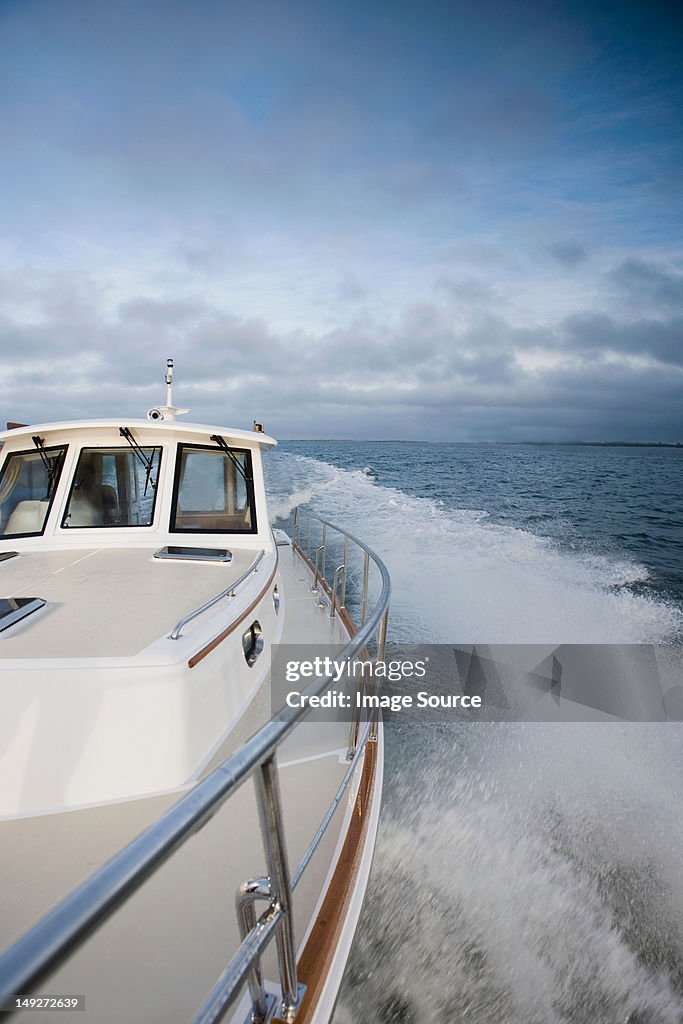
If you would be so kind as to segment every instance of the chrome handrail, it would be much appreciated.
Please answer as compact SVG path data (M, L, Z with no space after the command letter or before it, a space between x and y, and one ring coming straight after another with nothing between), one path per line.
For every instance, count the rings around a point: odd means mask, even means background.
M293 545L308 561L310 567L314 569L315 582L313 589L317 592L319 581L330 598L331 609L330 616L334 617L336 605L337 576L343 570L343 597L340 607L346 611L345 600L348 560L348 545L350 540L364 552L363 563L363 581L360 595L361 613L361 630L366 623L369 592L370 561L373 560L382 573L382 581L384 587L386 569L371 548L354 535L325 519L307 511L302 511L307 517L307 541L308 555L300 545L302 509L296 508L294 515L294 532ZM344 562L336 569L331 588L328 584L323 573L319 573L319 561L325 564L328 528L337 532L344 540ZM349 735L347 755L348 760L353 759L359 743L361 716L360 705L357 701L353 711ZM376 660L383 661L387 640L388 608L379 623ZM316 550L314 563L312 562L311 529L312 520L322 525L322 543ZM376 739L377 716L374 716L369 739Z
M348 785L357 767L360 756L371 733L370 724L362 740L358 745L335 795L328 808L324 817L291 879L291 891L295 890L326 831L346 791ZM257 921L254 905L257 899L268 901L272 911L274 900L270 877L252 878L240 886L236 895L236 905L241 935L243 942L266 915ZM273 997L266 993L259 956L251 966L247 977L252 1005L251 1024L257 1024L268 1019L273 1010ZM224 994L225 983L219 981L195 1017L192 1024L204 1024L208 1020L216 1019L215 1011Z
M184 617L175 625L168 638L174 640L180 639L182 628L194 619L208 610L221 600L228 596L234 597L237 589L252 575L257 571L259 563L264 556L266 550L262 549L246 571L226 589Z
M72 892L0 956L0 994L28 993L63 963L195 833L207 823L231 795L250 777L257 774L260 816L272 895L269 906L248 932L193 1021L198 1022L218 1021L235 1001L269 941L276 937L283 999L279 1012L283 1019L293 1020L299 1005L301 986L297 986L291 915L291 893L316 848L352 776L357 760L369 737L367 731L356 747L341 785L294 875L290 875L287 860L275 756L280 745L310 710L309 697L322 695L334 681L333 674L311 683L302 693L302 707L287 708L257 731L246 743L109 861ZM362 541L326 521L321 520L367 552L381 577L381 593L374 608L339 655L342 660L355 658L379 629L378 655L383 656L391 586L385 563ZM298 515L294 533L298 537Z
M364 552L363 584L361 602L362 606L361 615L361 627L366 623L370 559L379 571L382 581L382 591L378 600L378 606L381 602L385 584L390 585L388 573L384 564L370 547L353 534L328 520L298 507L294 510L294 547L299 549L302 554L306 554L300 542L302 512L307 518L307 539L308 558L313 566L311 543L311 522L315 521L323 525L323 542L316 551L314 568L316 572L316 579L324 581L324 573L318 572L318 561L321 553L324 565L326 542L326 533L325 528L330 528L340 534L344 539L344 552L343 563L348 566L348 542L350 541ZM345 599L346 576L344 582L344 597ZM340 604L344 608L344 598Z

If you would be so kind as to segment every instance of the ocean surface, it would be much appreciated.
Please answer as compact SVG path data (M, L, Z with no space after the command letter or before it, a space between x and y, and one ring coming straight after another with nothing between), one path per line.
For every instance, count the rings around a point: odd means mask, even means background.
M335 1015L335 1024L416 1024L446 1019L476 1024L678 1024L683 1021L683 723L606 724L464 723L424 726L387 724L385 786L379 836L370 885ZM414 643L672 643L683 639L683 449L304 441L283 443L265 462L274 524L288 526L293 507L301 503L358 534L386 560L393 582L390 639Z

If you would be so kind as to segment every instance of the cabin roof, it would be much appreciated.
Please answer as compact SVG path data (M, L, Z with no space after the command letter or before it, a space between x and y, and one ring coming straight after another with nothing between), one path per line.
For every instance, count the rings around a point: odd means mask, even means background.
M165 421L131 418L122 416L115 419L110 418L73 421L60 421L22 426L10 430L0 431L0 442L24 435L29 438L36 434L61 434L108 428L128 427L138 432L146 431L157 435L165 433L172 435L200 435L204 437L214 434L218 434L226 439L253 447L270 448L278 444L275 439L263 433L250 430L243 430L212 425L195 424L177 420Z

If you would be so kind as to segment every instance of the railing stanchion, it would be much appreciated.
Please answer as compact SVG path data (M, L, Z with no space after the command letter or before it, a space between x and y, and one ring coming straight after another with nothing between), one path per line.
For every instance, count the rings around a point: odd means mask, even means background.
M261 766L257 774L257 787L259 810L272 898L273 902L282 910L283 916L276 932L276 944L282 994L282 1004L278 1014L286 1021L293 1021L299 1005L300 996L297 980L296 958L292 912L291 883L284 833L282 810L276 762L274 753Z
M345 608L346 585L347 577L348 556L349 546L349 539L347 535L344 535L344 539L343 560L344 568L342 580L342 585L340 603L340 608Z
M385 658L388 626L388 608L382 617L379 629L378 636L377 656L376 659L377 662L383 662Z
M319 580L321 576L319 569L319 563L321 555L324 551L324 546L320 545L316 552L315 564L314 581L313 586L310 587L312 593L317 593L319 589Z
M379 628L375 665L385 660L388 625L388 608L382 617ZM374 742L377 740L377 736L379 716L379 710L375 709L372 716L370 727L369 741ZM379 694L381 687L381 682L378 686L373 673L373 692ZM378 678L383 679L384 675Z
M357 700L353 710L349 734L349 739L347 753L347 760L351 762L356 752L360 730L361 709ZM363 677L361 677L360 683L355 692L362 695L365 689Z
M322 536L322 548L321 571L321 576L323 580L326 580L326 543L327 525L323 523Z
M365 624L367 613L368 585L369 575L369 565L370 557L367 551L365 552L364 559L363 581L362 596L361 621L361 627Z
M294 544L297 548L299 546L300 536L300 510L298 505L294 511Z
M241 938L246 939L250 932L256 928L257 920L255 908L255 900L262 899L272 902L272 893L269 878L261 878L248 881L239 887L236 898L236 906ZM251 1024L263 1024L267 1019L270 1009L263 982L263 975L260 955L255 960L248 975L248 986L252 1003Z
M330 618L334 618L336 610L337 600L338 579L340 574L343 574L343 579L345 579L346 567L345 563L337 566L334 573L332 588L332 596L330 614ZM339 606L343 608L343 604Z

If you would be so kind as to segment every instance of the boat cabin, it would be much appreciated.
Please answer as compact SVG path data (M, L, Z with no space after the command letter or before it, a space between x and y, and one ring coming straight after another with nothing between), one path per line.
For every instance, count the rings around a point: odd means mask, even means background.
M230 733L268 674L269 650L280 638L282 627L278 550L268 519L261 453L276 442L263 433L181 423L161 417L144 420L101 420L56 423L10 429L0 434L0 681L4 718L17 724L0 770L0 816L42 812L170 790L193 783ZM38 751L52 770L39 776L31 770Z
M18 428L0 433L2 464L0 472L0 542L17 541L23 547L83 544L83 531L91 531L98 544L150 544L155 538L177 546L202 546L208 538L223 535L242 545L267 546L271 543L261 465L261 450L277 443L266 434L193 425L142 420L114 421L99 420Z

